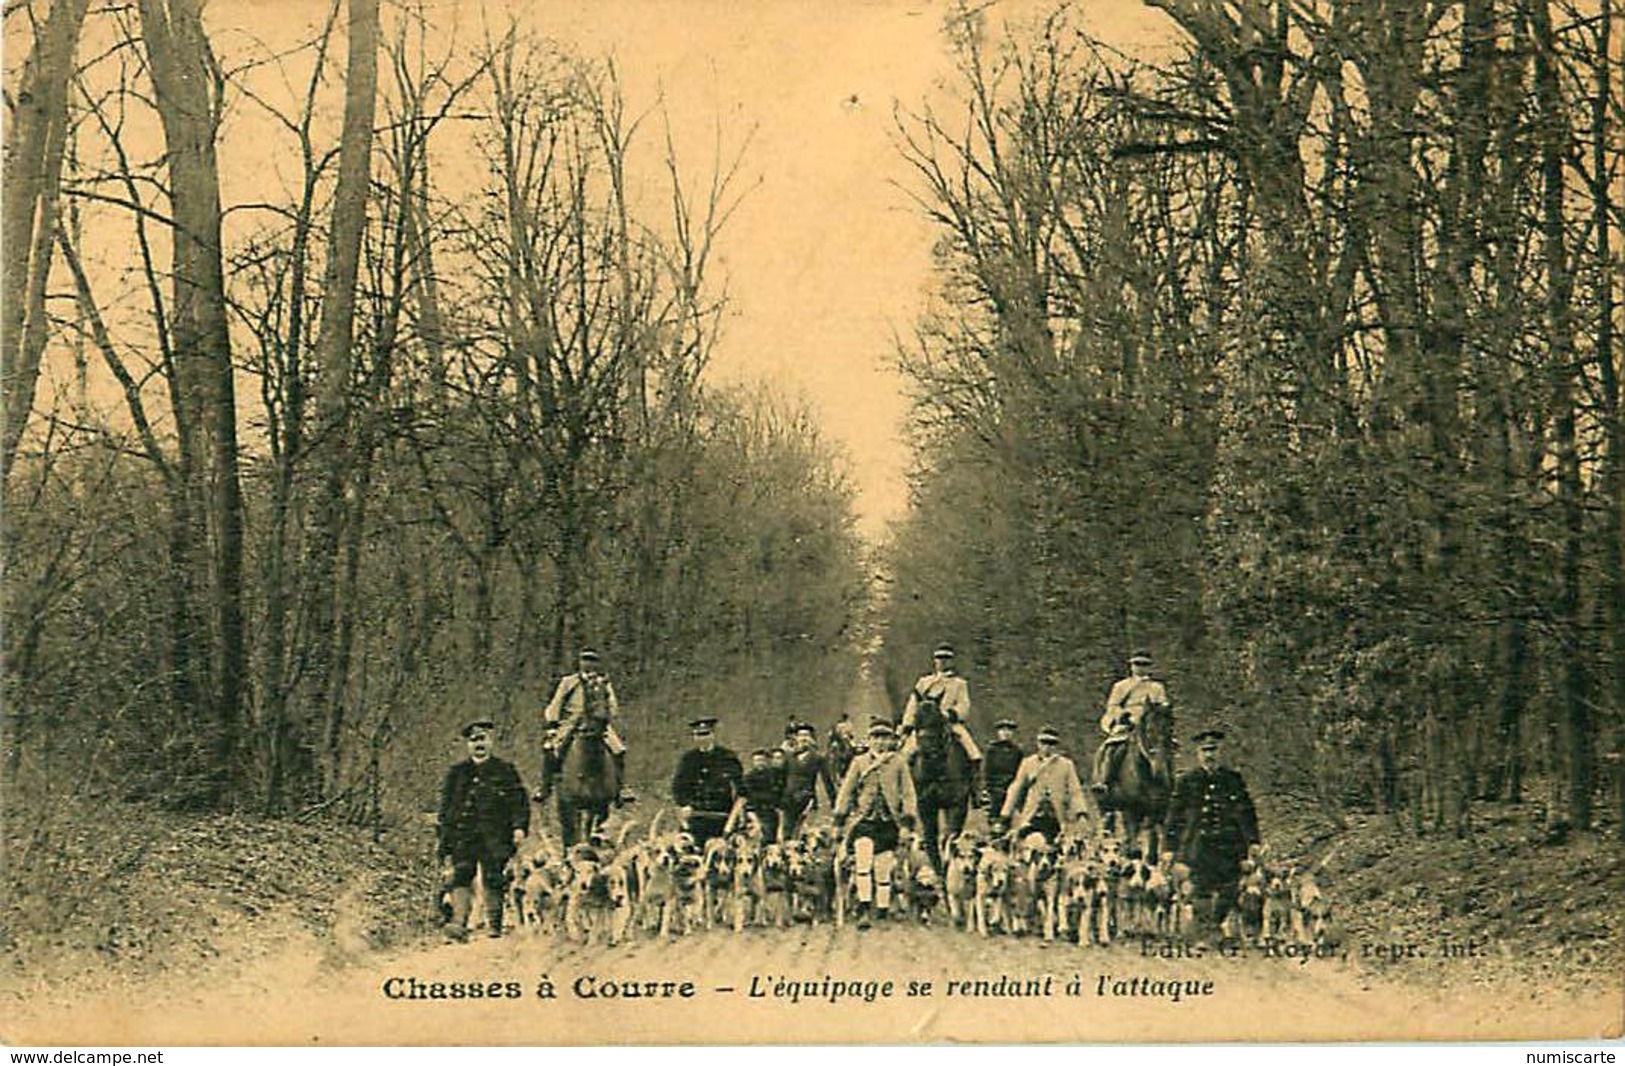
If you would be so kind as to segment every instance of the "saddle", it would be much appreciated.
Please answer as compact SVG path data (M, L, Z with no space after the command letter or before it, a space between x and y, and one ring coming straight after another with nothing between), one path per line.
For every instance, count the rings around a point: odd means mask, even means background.
M1099 777L1092 784L1102 807L1113 808L1123 799L1120 787L1124 764L1130 758L1141 758L1153 776L1157 772L1156 763L1145 746L1143 737L1137 728L1109 736L1101 742L1100 749L1101 760Z
M597 727L588 730L586 735L587 743L596 743L602 751L604 773L608 775L612 788L619 789L621 785L615 764L604 748L608 718L577 714L564 721L544 747L548 754L545 775L556 780L564 771L574 746L590 722Z

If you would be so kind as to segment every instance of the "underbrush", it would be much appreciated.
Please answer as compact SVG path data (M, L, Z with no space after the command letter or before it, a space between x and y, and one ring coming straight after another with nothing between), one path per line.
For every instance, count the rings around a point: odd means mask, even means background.
M349 827L264 820L234 815L185 815L146 805L59 800L43 816L24 818L14 806L8 819L0 939L6 949L0 981L47 985L110 978L148 978L225 959L238 963L265 955L296 936L310 934L333 949L379 948L406 941L428 930L432 911L425 886L433 886L432 851L416 828L399 830L375 844L369 832Z
M1369 971L1436 984L1496 984L1508 982L1564 987L1617 987L1625 965L1625 853L1612 826L1573 835L1561 844L1550 843L1533 805L1476 803L1466 837L1442 834L1420 836L1388 815L1349 813L1344 829L1280 796L1260 798L1260 816L1265 839L1279 860L1315 867L1332 900L1344 943ZM1390 957L1376 947L1415 944L1426 954L1416 957ZM1443 959L1446 945L1462 955Z

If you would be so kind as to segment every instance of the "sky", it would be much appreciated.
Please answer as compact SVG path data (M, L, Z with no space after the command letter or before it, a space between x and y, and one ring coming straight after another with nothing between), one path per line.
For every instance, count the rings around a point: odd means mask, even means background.
M909 414L905 383L894 365L897 336L908 336L930 284L931 227L907 193L912 174L894 146L894 105L915 108L934 94L951 69L941 30L946 4L922 0L749 0L602 0L594 3L538 4L530 16L539 29L590 54L615 55L634 109L640 101L664 100L681 156L708 167L719 117L726 145L751 134L741 178L752 188L719 241L719 267L725 272L731 301L712 368L720 378L749 381L765 377L811 405L828 437L845 451L858 493L859 529L876 537L906 509L905 473L910 461L899 430ZM1076 7L1083 27L1130 50L1165 37L1165 18L1137 0L1085 0ZM995 9L1019 21L1048 6L1025 0L1004 0Z
M935 233L908 194L913 174L895 146L896 107L916 109L929 99L940 101L951 68L942 30L947 3L935 0L426 0L436 31L467 44L511 12L521 24L587 57L616 59L630 115L649 111L628 176L650 196L665 195L661 114L666 115L687 182L708 180L718 133L727 159L745 146L738 182L746 195L718 240L712 281L725 280L729 302L710 370L716 380L751 384L767 380L782 394L809 404L827 439L843 452L856 490L860 532L877 539L906 509L905 471L911 463L900 431L910 413L906 383L895 368L897 338L909 336L931 285L930 252ZM221 143L222 192L227 204L288 198L300 170L291 143L250 104L237 98ZM210 0L205 10L212 41L226 63L289 48L314 34L332 0ZM1131 53L1168 48L1167 19L1140 0L1075 0L1075 22ZM108 229L104 265L118 281L98 284L110 302L142 310L146 297L128 268L133 261L126 221ZM475 152L438 148L436 183L477 180ZM992 0L991 21L1027 22L1051 8L1051 0ZM336 131L343 94L328 92L322 118ZM130 121L145 124L154 159L161 150L155 123L138 115ZM385 27L395 21L394 4L384 0ZM254 225L251 215L235 215L236 225Z
M828 436L846 451L858 490L861 525L870 532L902 512L905 456L896 428L907 413L902 381L890 367L894 331L906 330L925 282L931 235L904 194L889 183L904 176L890 144L893 99L918 100L944 65L937 37L938 20L923 10L888 4L817 5L769 2L735 6L729 16L718 5L673 1L582 6L538 11L537 22L551 28L550 13L559 15L558 35L590 51L612 51L621 64L632 100L662 95L680 147L705 166L719 115L727 141L750 137L740 179L749 192L720 240L718 267L726 275L730 301L713 367L720 378L767 378L811 404Z

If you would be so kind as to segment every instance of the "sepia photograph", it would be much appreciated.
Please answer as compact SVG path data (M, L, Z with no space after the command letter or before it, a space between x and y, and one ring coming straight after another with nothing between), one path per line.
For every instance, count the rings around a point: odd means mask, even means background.
M1601 0L4 0L0 258L0 1042L12 1047L1137 1044L1618 1041L1625 1032L1625 293L1625 16Z

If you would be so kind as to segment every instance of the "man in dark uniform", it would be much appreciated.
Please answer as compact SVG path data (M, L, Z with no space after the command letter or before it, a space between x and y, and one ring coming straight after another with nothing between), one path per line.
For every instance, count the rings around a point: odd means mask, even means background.
M751 768L743 775L742 786L746 811L756 816L761 823L765 839L778 840L780 810L783 794L783 774L771 764L769 748L759 748L751 753Z
M450 867L451 913L444 929L449 939L465 941L476 866L484 886L489 936L501 937L508 862L528 831L530 810L526 792L516 767L492 755L493 721L483 719L469 723L461 732L468 746L468 758L451 766L443 783L437 826L439 860Z
M1005 718L995 722L996 739L984 750L983 767L983 805L991 817L996 816L1002 807L1009 788L1016 776L1019 766L1027 754L1015 739L1017 724L1013 719Z
M817 804L818 785L822 783L827 803L832 807L836 793L836 786L827 759L816 750L816 728L808 722L798 722L795 731L795 748L788 762L782 805L783 816L781 820L782 837L788 838L795 834L807 812Z
M672 783L672 796L687 830L699 846L722 833L735 802L741 794L743 771L738 756L716 743L714 731L718 718L702 717L689 723L695 746L681 755Z
M1214 728L1195 734L1199 766L1181 776L1176 784L1169 812L1167 831L1178 859L1188 864L1201 913L1216 928L1236 901L1242 861L1260 839L1254 806L1240 773L1219 763L1224 734Z

